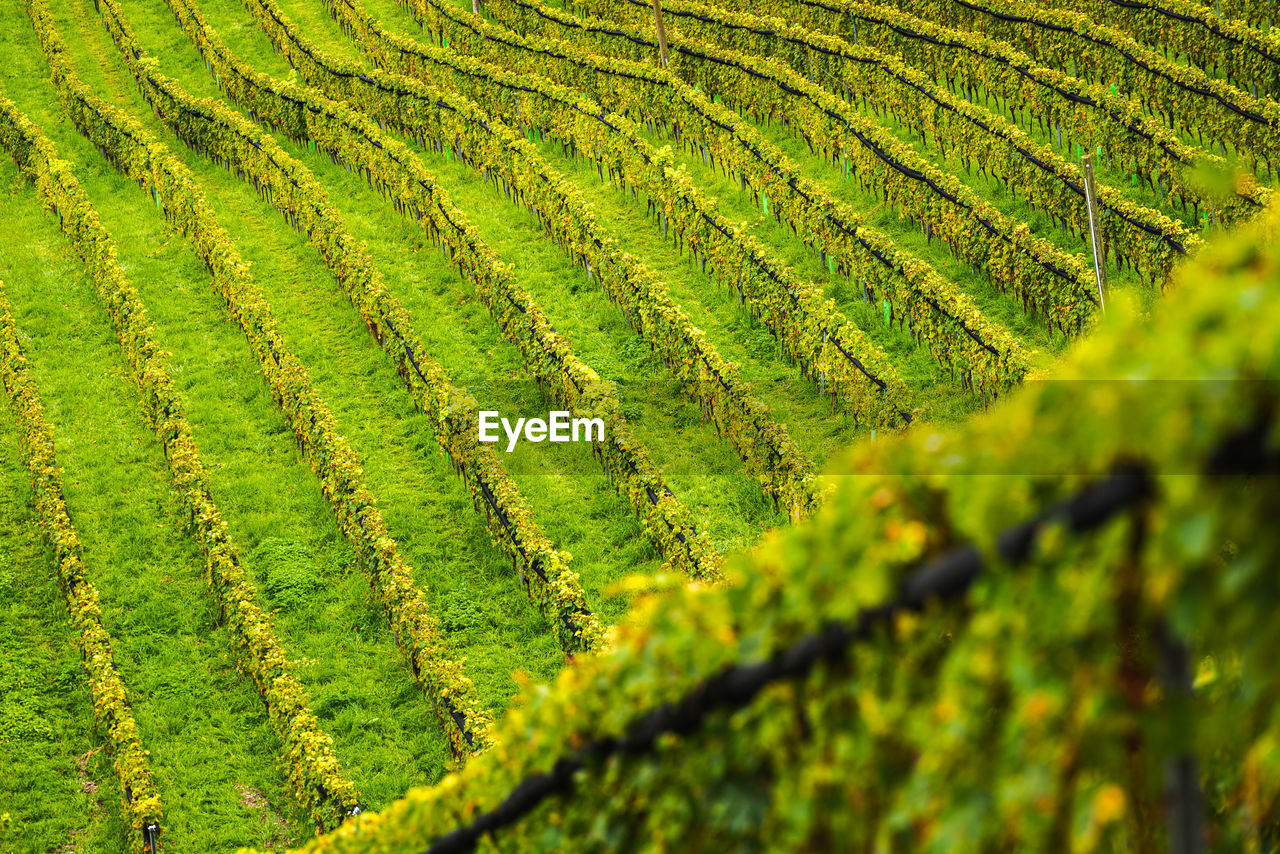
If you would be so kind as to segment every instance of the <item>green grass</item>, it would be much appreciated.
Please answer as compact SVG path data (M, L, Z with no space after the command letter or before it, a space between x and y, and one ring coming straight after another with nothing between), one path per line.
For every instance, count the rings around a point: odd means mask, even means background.
M101 594L104 623L114 639L115 657L131 699L166 812L166 832L179 839L205 839L208 846L224 849L261 842L254 812L242 804L236 785L252 787L274 804L282 803L280 780L274 769L275 741L256 690L237 674L227 633L216 625L216 613L202 580L203 562L193 542L180 529L180 512L159 445L143 421L135 387L128 380L127 365L100 306L51 218L42 212L30 189L12 190L17 171L7 161L0 168L4 220L8 224L0 268L31 363L31 375L41 390L52 425L70 513L82 539L89 576Z
M8 852L45 852L73 842L93 850L109 850L124 833L118 789L109 759L93 727L93 709L79 652L49 552L36 529L30 482L19 455L17 430L6 398L0 394L0 766L7 772L0 776L0 850Z

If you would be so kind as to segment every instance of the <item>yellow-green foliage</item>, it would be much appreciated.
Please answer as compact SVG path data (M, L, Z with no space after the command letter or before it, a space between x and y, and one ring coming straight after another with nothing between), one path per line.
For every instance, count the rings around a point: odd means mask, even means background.
M1072 334L1080 330L1091 311L1089 282L1082 259L1059 250L978 197L957 178L892 136L879 123L805 76L775 64L736 29L728 51L702 42L687 18L673 17L672 41L678 57L667 69L694 87L704 99L728 105L744 115L784 117L788 127L827 160L857 179L864 189L882 197L907 217L941 238L961 259L990 275L994 284L1019 296L1026 307L1044 316L1049 323ZM556 12L538 3L494 4L505 19L514 19L519 29L545 32L547 36L595 53L650 59L655 54L645 50L645 32L621 22L647 20L653 11L638 0L634 3L577 5L615 20L584 19Z
M376 64L425 80L442 80L509 121L532 125L529 134L548 134L571 142L578 153L594 158L601 173L635 196L638 190L651 197L650 212L666 236L704 256L719 280L737 289L792 354L810 363L809 371L843 382L846 392L869 393L847 356L864 352L862 334L824 299L821 290L770 256L757 241L715 211L714 202L696 188L685 170L675 168L669 148L655 150L640 134L640 126L620 113L608 112L573 89L427 43L416 42L384 31L354 0L329 4L330 9ZM1000 325L988 322L970 298L948 285L929 265L903 252L879 232L859 226L848 249L853 253L835 265L842 275L861 281L869 298L883 297L900 327L904 320L934 358L953 369L970 388L984 393L1009 387L1027 372L1026 354L1015 338ZM898 390L889 385L886 406L891 410L902 407Z
M1254 87L1274 99L1280 97L1280 48L1267 26L1276 27L1278 10L1273 0L1217 0L1212 4L1193 2L1189 0L1161 0L1152 3L1123 4L1110 0L1056 0L1057 7L1074 9L1116 28L1127 31L1146 44L1172 48L1173 56L1182 55L1207 72L1209 65L1242 89Z
M803 176L796 164L732 110L665 71L625 59L591 54L556 39L519 35L503 27L462 18L457 10L434 0L414 0L406 3L433 34L438 32L475 53L528 73L543 74L562 84L584 90L602 102L672 128L678 139L697 153L703 145L731 175L739 177L774 205L774 215L784 217L808 244L850 265L867 251L861 245L862 217L819 185ZM870 145L851 135L840 153L857 173L905 215L930 225L958 257L989 274L997 286L1035 301L1055 328L1074 335L1092 312L1082 260L1037 237L926 160L865 117L849 115ZM827 94L824 109L845 110L838 100Z
M1194 135L1213 144L1227 142L1243 157L1275 168L1280 147L1280 102L1257 96L1210 76L1198 68L1166 59L1161 50L1141 44L1129 34L1110 26L1109 16L1096 19L1068 10L1033 6L1002 0L989 0L961 5L950 0L895 0L895 5L1006 41L1023 49L1040 62L1064 70L1075 67L1073 73L1125 89L1188 136ZM1261 80L1264 87L1276 80L1276 55L1264 37L1253 41L1274 53L1270 58L1244 46L1236 49L1242 59L1229 65L1240 80Z
M863 353L855 330L811 282L804 282L762 250L761 246L716 212L710 200L696 189L686 172L674 168L670 151L655 150L639 134L639 126L619 113L608 112L573 89L430 44L420 43L384 31L357 3L334 0L327 5L375 64L407 75L450 84L493 113L573 143L577 151L596 160L600 171L635 195L637 188L658 202L651 211L665 232L704 255L720 280L738 288L788 346L792 353L811 354L812 370L850 378L847 388L860 388L844 353ZM1027 354L1008 330L985 319L973 301L944 280L928 264L903 251L877 231L859 225L837 269L866 285L868 296L886 299L900 326L905 317L917 339L928 344L930 354L955 371L969 386L983 392L999 391L1017 382L1027 372Z
M955 369L967 385L984 394L1003 391L1028 373L1027 353L1010 331L986 319L970 297L947 282L929 264L909 254L818 188L795 178L814 201L814 210L799 219L792 218L801 239L838 260L837 271L867 287L868 298L883 298L890 306L892 319L908 324L917 341L926 343L933 358ZM693 185L687 175L672 168L671 152L640 150L642 159L654 161L650 170L626 163L637 158L628 149L639 147L614 138L614 129L621 128L634 136L638 129L619 114L607 113L569 88L553 85L508 69L520 82L513 92L499 91L503 79L486 68L482 73L489 99L516 100L519 112L558 137L574 141L577 148L612 169L609 177L637 186L665 203L658 211L664 229L693 244L689 235L710 232L703 224L708 205L695 203L695 192L666 192L665 184ZM715 159L749 177L752 195L765 204L791 185L790 167L771 155L765 164L754 157L770 145L729 110L717 108L685 86L681 91L699 108L713 113L718 128L728 128L728 138L709 152ZM440 52L451 57L455 54L387 35L370 22L353 19L351 4L333 2L330 7L363 36L373 36L364 43L380 52L375 61L421 77L435 71ZM477 51L485 46L485 32L496 37L517 38L482 22L468 22L467 26L451 27L452 38L471 38ZM723 258L740 260L740 268L762 267L758 261L746 262L755 252L722 248ZM430 6L425 11L448 21L457 13ZM822 213L832 206L839 210L838 224ZM692 109L684 118L698 124L700 112ZM485 91L467 91L484 105ZM445 70L461 67L460 60L450 59ZM656 73L630 64L631 68L652 77ZM722 279L737 281L733 273L721 273ZM450 73L477 74L472 69ZM570 96L566 105L557 93ZM572 87L578 81L558 81ZM708 241L719 242L712 232Z

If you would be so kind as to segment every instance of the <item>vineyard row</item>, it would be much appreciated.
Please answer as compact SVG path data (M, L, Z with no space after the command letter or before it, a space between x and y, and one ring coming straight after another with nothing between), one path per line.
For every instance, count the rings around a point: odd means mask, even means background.
M668 70L711 105L727 105L740 113L784 117L788 127L848 178L856 179L864 191L896 208L900 216L918 223L927 239L939 237L951 253L988 277L997 287L1020 297L1024 309L1041 315L1054 327L1070 333L1082 329L1096 299L1082 259L1061 251L981 198L961 181L897 139L884 126L807 77L756 55L752 47L739 52L689 40L681 35L673 28L671 39L681 60ZM617 23L565 14L537 2L491 3L487 8L526 39L545 38L601 56L626 56L642 67L657 54L647 51L643 27L653 11L638 1L633 4L578 4L580 8L625 22ZM795 186L800 173L778 151L759 138L751 142L770 160L782 165L789 186ZM675 121L675 113L650 109L648 115L660 122ZM834 214L841 220L853 215L847 208ZM817 186L811 184L802 190L807 194ZM742 131L754 130L744 120Z
M1171 128L1220 146L1225 155L1225 144L1230 143L1240 157L1252 160L1254 171L1263 163L1269 176L1280 163L1280 103L1239 89L1221 80L1213 79L1195 67L1177 63L1125 33L1081 14L1058 9L1032 8L1005 0L932 0L921 3L894 0L900 7L941 20L953 20L962 29L978 31L1017 45L1035 59L1093 81L1109 83L1138 98L1149 112L1160 115Z
M1206 186L1199 174L1226 175L1230 167L1220 156L1182 142L1176 135L1144 113L1138 100L1040 64L1010 44L987 36L946 27L889 6L850 0L746 0L749 9L762 16L782 17L817 31L837 34L853 45L867 46L899 57L906 63L974 103L1002 106L1016 124L1066 143L1104 154L1114 169L1127 170L1147 183L1162 198L1170 198L1195 217L1215 225L1231 225L1261 211L1272 194L1256 180L1245 176L1224 192L1211 184ZM825 75L839 79L844 73L827 51L815 50L800 58ZM793 40L788 31L779 29L777 50L784 55L807 39Z
M1262 26L1267 21L1271 29L1280 24L1280 13L1273 0L1210 0L1220 13L1208 7L1209 0L1141 0L1054 0L1053 5L1083 13L1098 21L1106 21L1130 33L1149 46L1173 52L1175 58L1186 57L1203 71L1223 75L1241 89L1249 88L1252 93L1280 100L1280 49Z

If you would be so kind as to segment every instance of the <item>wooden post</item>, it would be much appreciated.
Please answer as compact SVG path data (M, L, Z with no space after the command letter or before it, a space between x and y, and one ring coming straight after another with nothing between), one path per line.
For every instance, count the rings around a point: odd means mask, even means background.
M1169 705L1174 725L1173 753L1165 758L1166 810L1170 854L1202 854L1206 849L1203 814L1204 803L1191 742L1195 730L1192 719L1193 671L1189 648L1174 635L1164 620L1160 620L1157 626L1158 653L1165 700Z
M479 0L472 0L472 10L473 14L479 14Z
M1103 294L1106 282L1105 255L1096 198L1096 189L1091 154L1085 153L1082 157L1082 169L1089 224L1091 245L1095 271L1095 275L1101 308L1105 314L1105 302Z
M653 6L655 27L659 48L659 53L660 65L665 68L668 64L669 56L665 33L661 4L661 0L652 0Z

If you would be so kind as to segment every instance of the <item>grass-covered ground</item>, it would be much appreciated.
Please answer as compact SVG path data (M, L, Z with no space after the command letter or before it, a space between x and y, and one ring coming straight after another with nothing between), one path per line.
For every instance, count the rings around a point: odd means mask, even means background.
M115 659L126 686L159 789L165 793L166 818L176 836L205 839L218 848L259 842L255 811L245 806L235 786L244 786L278 803L281 783L274 769L275 741L255 689L236 672L234 657L203 579L203 561L194 542L184 532L162 451L145 423L122 353L100 304L51 217L43 214L30 188L14 189L15 167L3 163L5 219L22 238L5 247L3 276L28 355L32 378L40 388L55 438L70 514L83 542L85 563L101 597L104 624L113 637ZM31 487L21 483L13 493L27 499ZM45 562L44 584L52 584L52 566ZM115 796L103 800L118 811Z
M0 850L52 851L73 840L89 850L108 850L123 833L118 809L112 806L120 798L110 762L92 728L93 710L78 650L50 557L36 529L28 476L19 456L17 432L6 401L0 401L0 763L7 772L0 776Z

